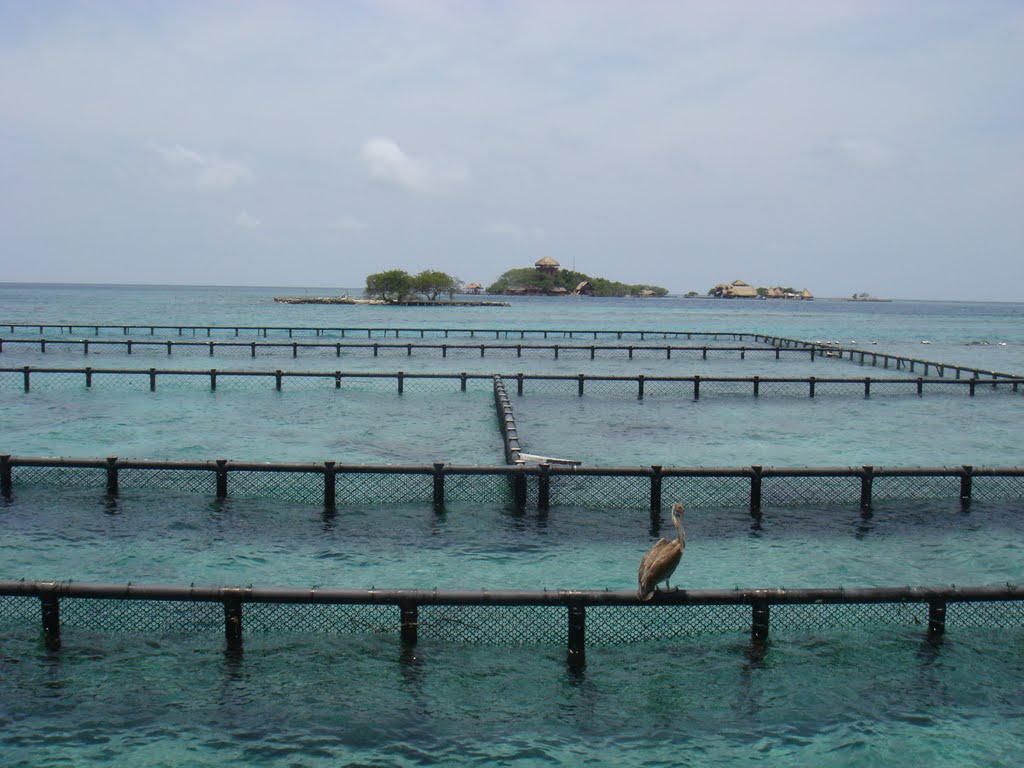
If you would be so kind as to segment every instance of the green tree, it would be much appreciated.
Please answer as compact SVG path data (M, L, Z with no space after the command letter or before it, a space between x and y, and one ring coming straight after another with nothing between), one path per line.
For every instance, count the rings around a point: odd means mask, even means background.
M448 294L450 301L461 286L461 281L457 278L443 272L435 270L425 270L413 277L413 287L415 291L423 295L431 301L436 301L438 296L442 294Z
M388 301L401 301L414 290L414 278L404 270L394 269L368 275L366 279L365 295L369 297L376 297Z

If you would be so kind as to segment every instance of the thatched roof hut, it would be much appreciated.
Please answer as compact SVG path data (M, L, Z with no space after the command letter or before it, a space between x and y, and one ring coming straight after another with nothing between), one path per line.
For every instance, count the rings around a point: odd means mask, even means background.
M589 281L581 281L576 287L573 292L576 295L585 295L590 296L594 295L594 289L592 285Z
M464 289L466 293L475 294L479 294L482 289L482 285L472 282L465 285Z
M718 284L712 289L711 294L719 298L756 298L758 294L756 290L744 281L740 280L736 280L729 284Z
M560 264L554 259L548 256L546 256L535 262L535 267L542 272L554 273L560 268Z

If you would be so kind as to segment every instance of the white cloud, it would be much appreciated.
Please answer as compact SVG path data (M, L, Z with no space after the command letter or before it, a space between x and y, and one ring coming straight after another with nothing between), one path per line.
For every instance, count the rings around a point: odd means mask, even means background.
M846 136L840 136L826 143L823 148L826 154L839 157L844 161L861 168L873 170L878 170L891 167L897 162L897 154L894 150L879 142L871 139Z
M467 176L463 170L453 165L441 166L409 155L391 139L380 137L374 137L364 142L361 152L361 159L370 177L398 186L412 192L425 193L439 193L444 192L463 182Z
M260 229L263 225L263 221L247 212L248 211L242 210L237 216L235 220L236 225L243 229Z
M505 237L517 239L542 239L545 235L544 230L538 227L524 227L505 221L497 221L487 224L482 228L485 233L501 237Z
M171 146L153 145L153 149L157 152L168 166L184 169L190 174L192 184L202 190L220 190L227 189L253 180L253 172L243 163L210 154L204 154L180 145Z
M365 224L356 218L348 215L345 215L331 222L329 226L333 229L348 231L355 231L365 229Z

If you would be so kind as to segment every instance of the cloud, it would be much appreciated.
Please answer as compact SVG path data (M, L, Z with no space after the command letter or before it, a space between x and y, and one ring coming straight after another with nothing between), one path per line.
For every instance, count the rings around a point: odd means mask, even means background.
M896 152L891 148L881 143L871 139L846 136L841 136L832 139L824 144L820 149L825 155L840 159L844 162L860 168L871 170L879 170L892 167L897 161L898 157Z
M365 224L356 218L348 215L345 215L331 222L329 226L333 229L347 231L355 231L365 229Z
M395 185L412 192L433 194L445 192L463 182L467 176L463 170L455 166L440 166L409 155L391 139L380 137L374 137L364 142L361 152L361 159L367 172L370 177Z
M252 230L261 228L263 224L262 220L248 213L247 211L243 210L236 216L235 223L239 228Z
M505 221L497 221L487 224L482 228L485 233L501 237L505 237L517 239L542 239L545 235L544 230L538 227L527 228Z
M216 155L204 154L180 145L171 146L153 145L154 149L168 166L182 169L190 173L192 184L201 190L212 191L228 189L253 180L253 174L245 163L226 159Z

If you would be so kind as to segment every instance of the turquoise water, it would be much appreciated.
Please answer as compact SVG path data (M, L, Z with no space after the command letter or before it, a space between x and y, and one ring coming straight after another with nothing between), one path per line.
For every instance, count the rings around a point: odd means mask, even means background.
M423 641L407 656L392 637L251 634L242 659L223 654L222 637L120 635L67 630L60 653L45 652L33 625L0 632L0 759L6 765L578 765L726 765L757 762L792 765L1006 765L1024 746L1022 631L951 628L941 645L927 644L918 628L881 627L773 634L766 656L753 655L743 636L711 636L672 643L592 647L582 673L566 669L563 646L499 647ZM342 507L331 517L312 505L261 499L227 500L126 488L115 504L95 489L21 489L1 504L3 578L96 580L118 582L467 589L632 588L636 562L653 540L647 512L557 507L545 516L484 504L452 504L442 516L420 504ZM500 463L501 453L488 386L409 388L401 398L391 388L219 385L217 391L182 381L150 393L145 386L0 387L1 453L305 461ZM877 346L880 350L1004 371L1024 371L1024 305L894 302L885 304L523 299L506 308L438 309L277 305L271 299L300 289L0 286L0 322L623 328L746 331ZM1021 465L1019 397L993 394L803 398L719 396L692 401L529 393L512 401L529 449L584 457L588 464ZM851 507L766 508L759 523L742 509L688 509L689 546L677 576L689 588L862 586L1019 583L1024 569L1024 509L1019 501L975 502L967 513L945 500L880 503L868 519ZM442 360L437 352L347 355L344 369L715 375L868 375L850 362L609 358L498 355ZM4 350L0 365L85 365L332 370L341 366L331 354L292 357L289 349L257 359L105 352L83 364L81 352Z

